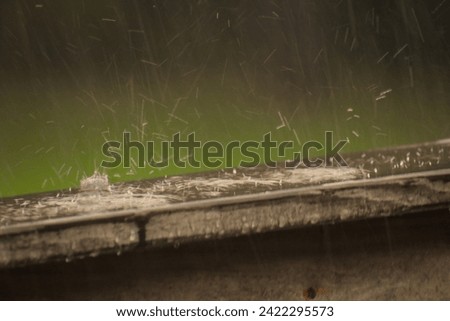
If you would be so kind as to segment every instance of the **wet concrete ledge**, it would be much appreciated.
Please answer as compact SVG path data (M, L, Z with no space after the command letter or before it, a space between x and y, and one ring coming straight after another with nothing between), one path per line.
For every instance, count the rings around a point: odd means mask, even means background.
M171 204L152 208L148 210L129 210L80 216L65 217L11 225L0 229L0 267L7 268L58 260L69 260L113 252L120 253L141 247L158 247L168 245L176 246L198 240L219 239L265 232L299 228L306 226L345 222L354 220L403 215L440 209L448 210L450 203L450 169L439 170L382 177L368 180L363 179L340 182L261 193Z

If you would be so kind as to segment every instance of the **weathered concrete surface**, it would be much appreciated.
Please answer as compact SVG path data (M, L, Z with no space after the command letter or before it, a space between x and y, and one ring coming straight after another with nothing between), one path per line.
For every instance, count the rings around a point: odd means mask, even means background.
M98 223L100 224L82 225L53 230L51 229L47 230L43 233L38 231L29 233L17 234L13 236L1 238L0 245L0 266L5 266L45 261L50 258L60 260L70 261L75 257L86 255L93 257L98 255L103 252L114 251L119 252L123 250L137 245L139 241L138 228L135 224L129 223Z
M84 189L20 197L0 200L0 268L47 262L51 260L69 260L106 253L127 251L136 247L172 245L200 240L216 239L303 227L316 224L339 223L348 221L401 215L433 209L448 209L450 202L450 140L420 145L402 147L391 150L369 152L347 158L351 166L339 168L313 168L269 169L264 167L214 172L156 180L126 183L110 186L105 176L99 175L83 181Z
M450 300L449 274L450 258L450 217L448 209L438 212L432 212L327 225L313 225L295 230L274 232L217 240L212 240L130 252L120 255L107 255L64 263L55 263L3 270L0 274L0 299L69 300L253 300L299 300L308 299L308 287L316 290L315 300Z
M365 185L351 183L331 184L317 188L298 190L293 194L279 193L278 197L264 198L248 201L214 205L208 208L196 208L181 210L177 210L152 216L146 226L146 241L155 243L159 241L171 243L176 243L184 240L217 238L225 236L233 236L298 227L314 224L335 223L356 219L399 215L428 207L446 207L450 202L450 176L437 178L405 177L398 176L396 179L373 181L369 184Z
M292 228L297 228L313 224L338 223L352 220L405 214L430 208L448 208L450 201L450 170L415 173L374 179L332 183L316 186L249 195L244 195L208 200L203 200L157 207L142 211L127 211L93 214L89 216L70 217L10 226L0 230L0 266L6 267L43 262L56 259L83 257L114 251L122 251L134 246L174 244L202 239L229 237Z

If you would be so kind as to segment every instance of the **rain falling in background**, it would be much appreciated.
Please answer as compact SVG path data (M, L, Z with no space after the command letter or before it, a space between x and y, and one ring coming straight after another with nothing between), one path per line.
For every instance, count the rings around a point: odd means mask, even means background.
M427 141L450 137L450 77L449 36L450 0L425 1L363 1L341 0L307 1L177 1L109 0L85 1L3 0L0 6L0 142L0 197L65 188L78 185L81 178L93 174L104 158L100 148L106 140L120 140L124 131L131 132L135 140L168 141L173 133L180 132L184 135L194 132L201 141L260 140L270 130L276 140L291 140L299 144L311 139L323 141L324 131L333 130L337 139L348 139L347 152ZM128 169L118 168L107 171L112 181L145 179L195 171L172 167L161 170L149 168L140 169L134 164Z

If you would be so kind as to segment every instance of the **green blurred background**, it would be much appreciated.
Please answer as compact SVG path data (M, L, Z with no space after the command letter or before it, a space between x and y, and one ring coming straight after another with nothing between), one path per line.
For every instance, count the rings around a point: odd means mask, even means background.
M359 151L379 147L421 142L450 137L449 1L380 0L266 1L206 0L188 1L100 0L93 1L75 0L2 0L0 7L0 197L76 187L82 177L91 175L96 169L107 173L113 182L152 178L207 169L159 169L118 168L107 171L99 167L102 160L101 146L107 140L121 140L123 131L130 131L136 140L161 142L180 130L185 135L193 131L201 141L261 140L264 133L271 131L275 139L301 143L311 139L323 141L324 131L334 131L336 139L350 139L345 151ZM286 126L280 128L280 115L285 118Z

